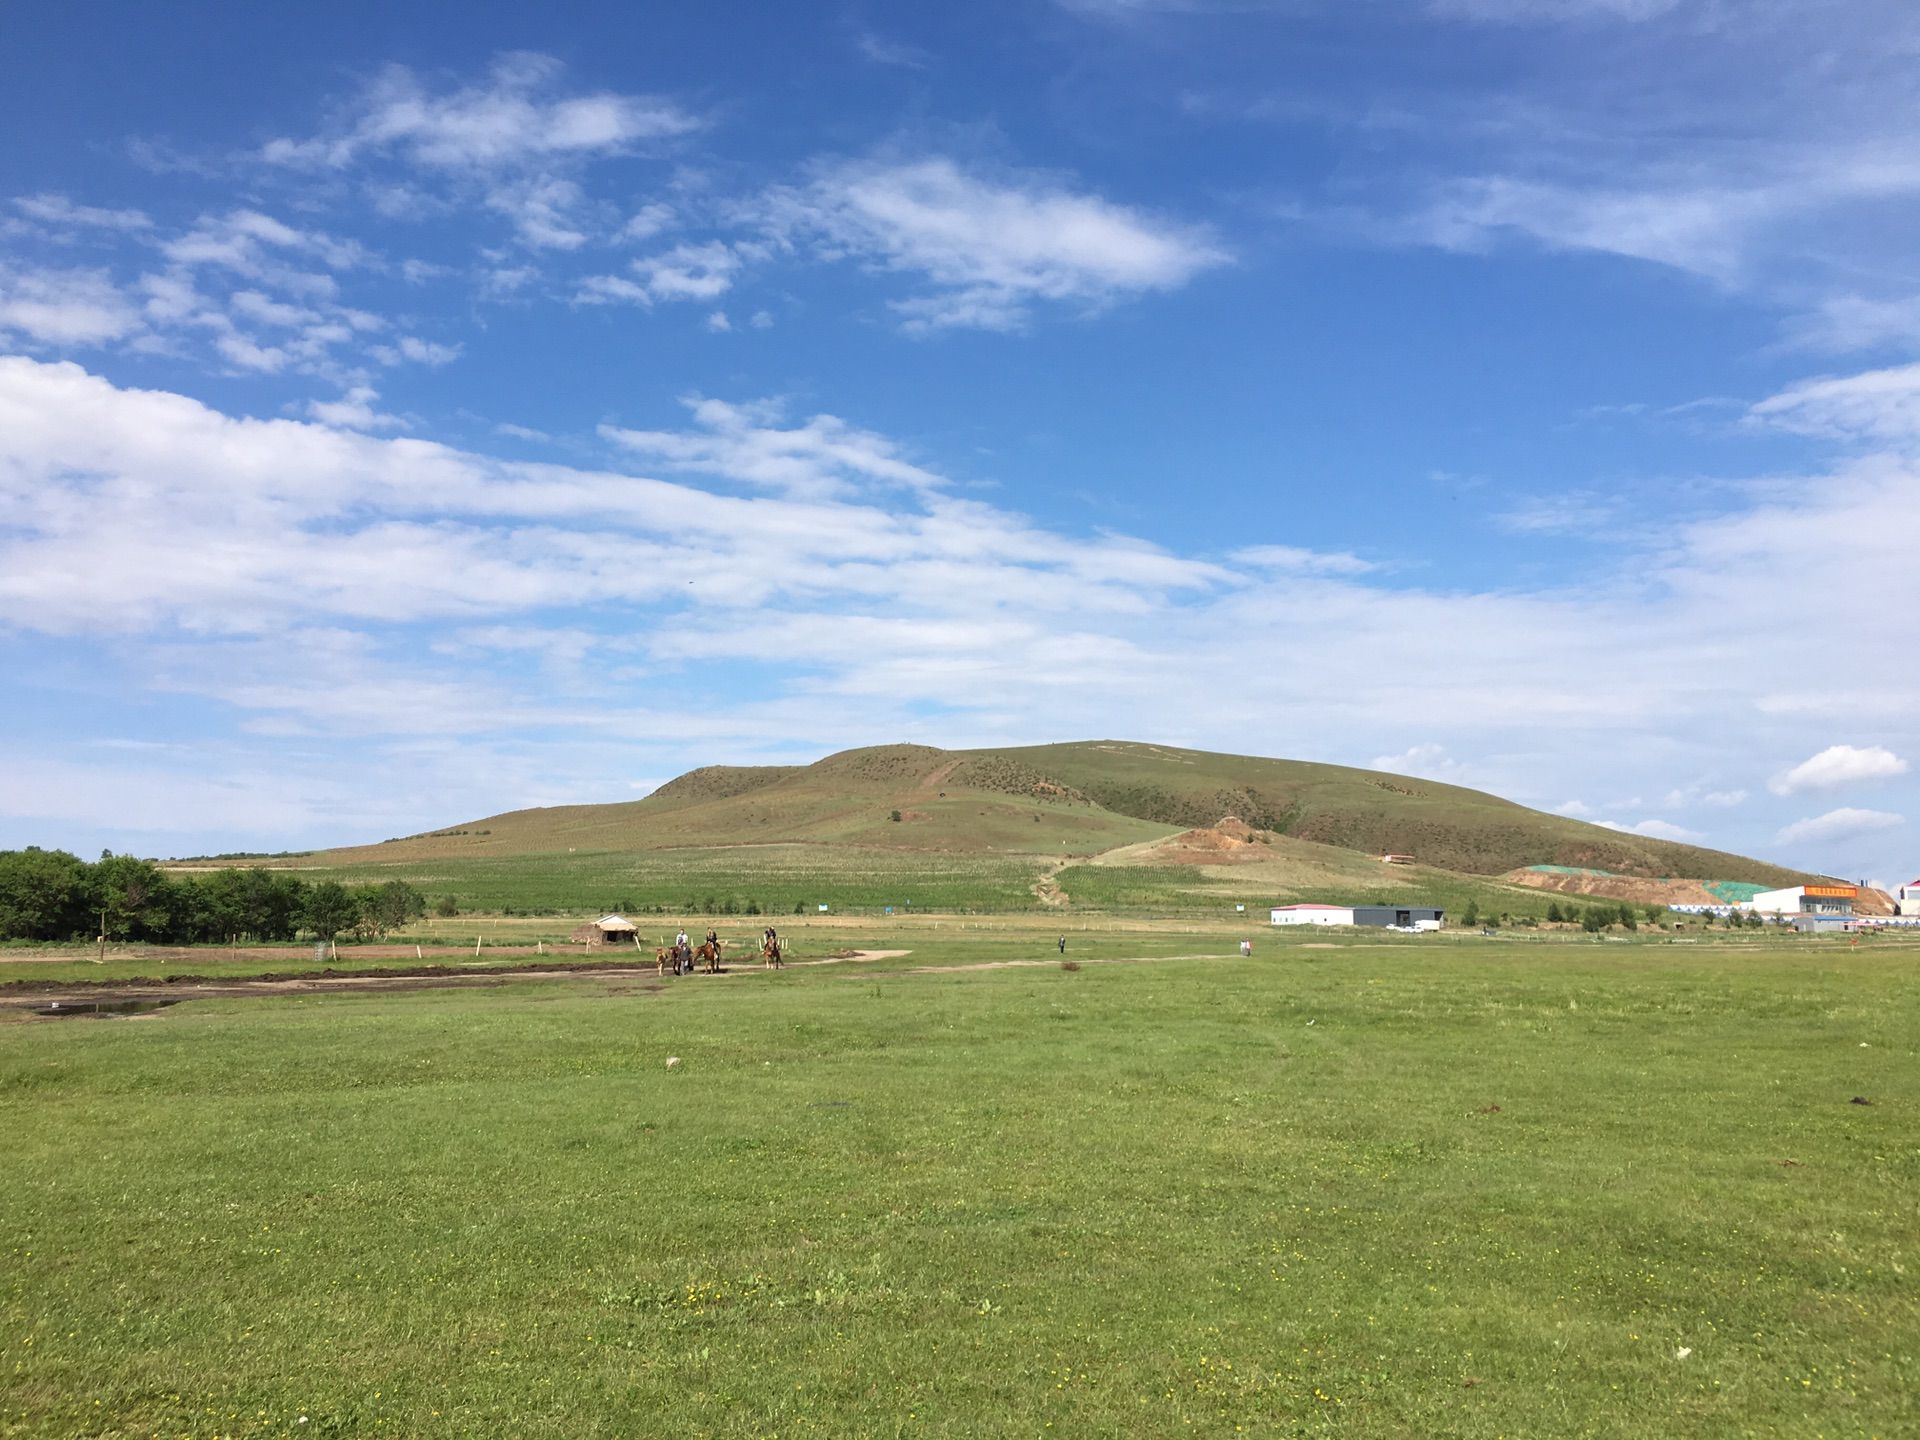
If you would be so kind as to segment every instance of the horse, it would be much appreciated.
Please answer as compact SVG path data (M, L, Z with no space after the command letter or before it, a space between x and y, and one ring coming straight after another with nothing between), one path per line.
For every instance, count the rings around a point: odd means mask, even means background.
M656 961L657 973L663 978L665 974L667 966L670 960L675 964L676 973L678 973L678 959L676 950L666 947L656 948Z
M703 942L703 943L693 951L694 956L705 962L707 973L716 975L720 969L720 952L725 942Z
M780 941L776 938L766 941L763 945L763 956L764 968L784 968Z

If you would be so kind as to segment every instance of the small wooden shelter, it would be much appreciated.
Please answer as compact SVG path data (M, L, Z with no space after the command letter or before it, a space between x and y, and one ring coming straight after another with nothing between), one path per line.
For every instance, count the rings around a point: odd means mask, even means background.
M616 914L608 914L600 919L580 925L571 934L571 940L592 946L636 943L637 927L623 916Z

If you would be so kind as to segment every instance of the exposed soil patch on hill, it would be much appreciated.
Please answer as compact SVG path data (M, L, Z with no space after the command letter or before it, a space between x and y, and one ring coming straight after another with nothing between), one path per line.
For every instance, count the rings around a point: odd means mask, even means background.
M1137 863L1156 865L1227 865L1261 860L1270 856L1265 833L1229 814L1210 826L1194 828L1139 848L1135 858Z
M1705 882L1696 880L1657 879L1587 873L1546 873L1521 867L1500 877L1504 883L1571 895L1644 904L1679 904L1718 905L1725 902L1706 888Z

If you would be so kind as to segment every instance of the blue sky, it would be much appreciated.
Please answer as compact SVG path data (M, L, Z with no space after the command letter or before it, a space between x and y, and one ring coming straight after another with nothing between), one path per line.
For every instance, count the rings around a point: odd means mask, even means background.
M955 746L1114 736L1395 769L1473 785L1600 822L1896 884L1920 866L1920 644L1920 272L1912 258L1920 169L1909 96L1920 73L1920 17L1890 0L1040 0L955 6L462 7L113 5L8 7L0 76L0 659L12 681L0 738L0 842L179 853L363 841L529 804L628 799L694 764L804 759L850 745L909 739Z

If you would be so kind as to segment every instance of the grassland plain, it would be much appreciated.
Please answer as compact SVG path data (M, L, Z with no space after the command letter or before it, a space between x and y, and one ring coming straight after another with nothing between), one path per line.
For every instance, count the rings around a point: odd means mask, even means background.
M138 1020L0 1024L0 1435L606 1435L1337 1434L1359 1436L1911 1435L1920 1425L1920 1304L1914 1289L1920 1090L1914 946L1401 944L1261 947L1256 955L1120 964L1138 936L1120 932L1078 950L1085 967L879 973L832 966L648 988L591 978L466 992L197 1003ZM1034 937L979 931L982 959ZM936 959L963 964L969 935L943 935Z

